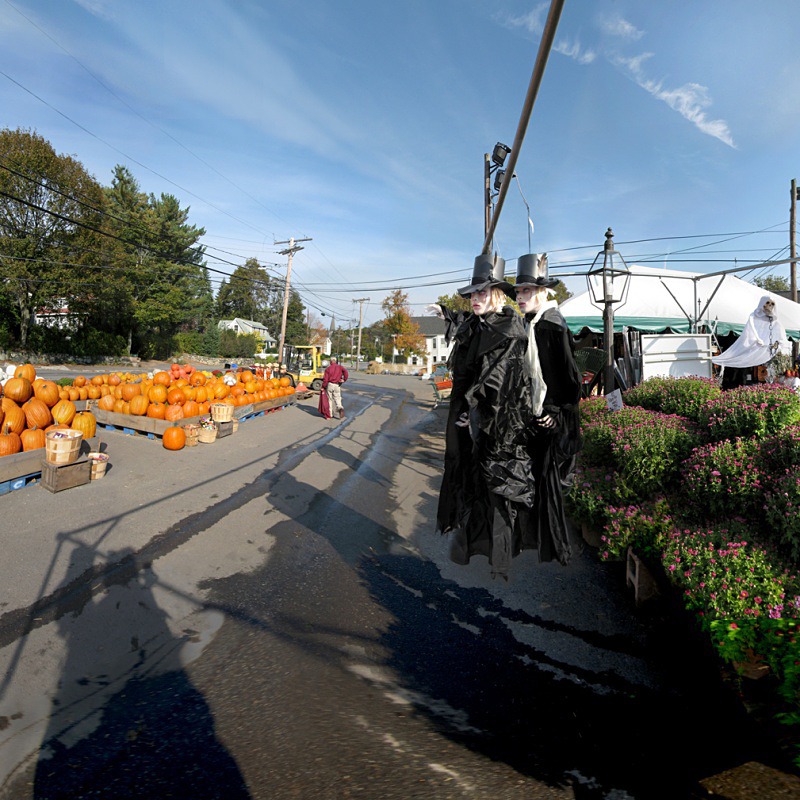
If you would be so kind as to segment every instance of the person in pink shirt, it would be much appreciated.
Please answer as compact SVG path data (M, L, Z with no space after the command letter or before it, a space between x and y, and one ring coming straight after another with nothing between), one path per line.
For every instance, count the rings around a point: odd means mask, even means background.
M336 357L331 357L331 362L324 372L323 377L322 390L327 393L329 407L331 415L338 413L340 419L344 418L344 414L341 391L341 384L348 380L349 376L347 369L340 365Z

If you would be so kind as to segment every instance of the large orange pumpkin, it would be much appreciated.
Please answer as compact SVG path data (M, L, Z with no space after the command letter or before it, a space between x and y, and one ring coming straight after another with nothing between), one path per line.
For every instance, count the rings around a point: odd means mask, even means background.
M202 372L194 372L189 379L192 386L204 386L207 380L207 376Z
M186 435L184 429L176 424L166 429L162 438L163 447L166 449L176 451L184 448L186 441Z
M31 381L24 377L17 377L7 380L4 386L4 395L9 398L20 404L24 403L33 395L33 390Z
M151 402L165 403L167 398L168 390L165 385L159 383L155 383L148 389L148 396Z
M200 415L200 405L194 400L187 400L183 405L183 410L184 418L188 418Z
M94 384L90 384L87 389L87 399L99 399L101 396L101 387Z
M53 420L50 409L43 401L36 397L32 397L21 407L26 417L27 427L32 428L44 429L53 422Z
M141 385L134 383L124 383L121 388L121 398L126 401L130 402L135 397L141 394Z
M32 383L36 378L36 371L34 365L27 363L16 367L13 377L17 378L24 377Z
M167 405L164 418L169 421L176 421L184 418L183 406L180 404L170 404Z
M155 375L153 377L154 384L169 386L172 381L172 378L169 372L164 371L160 371L153 374Z
M79 375L74 378L73 383L73 387L79 388L86 385L87 381L86 377L82 375Z
M103 375L96 375L91 378L91 384L97 386L101 386L105 383Z
M70 425L76 413L76 405L70 400L60 400L51 410L52 417L55 422Z
M107 393L98 400L97 407L102 410L107 411L113 411L114 407L115 399L112 393Z
M157 402L152 402L147 406L146 416L151 418L160 419L164 419L167 406L165 403Z
M37 427L31 427L20 433L20 439L23 452L27 452L32 450L44 448L46 443L46 435L44 430Z
M2 403L2 407L5 413L4 426L10 427L11 432L19 434L25 429L27 422L25 415L21 407L9 398L3 398Z
M48 408L52 408L59 400L59 387L55 382L46 380L37 379L34 383L34 396L45 402Z
M141 395L134 396L130 401L130 412L132 415L141 416L145 415L148 407L150 403L147 397Z
M36 371L34 365L27 363L16 367L14 375L15 378L23 377L32 383L36 378Z
M167 403L171 405L183 405L186 401L186 397L182 390L178 387L170 389L167 395Z
M22 444L19 434L13 431L8 423L5 423L0 436L0 457L15 454L20 452L22 448Z
M71 424L71 428L82 432L84 440L94 437L96 432L96 417L89 411L83 411L75 414Z

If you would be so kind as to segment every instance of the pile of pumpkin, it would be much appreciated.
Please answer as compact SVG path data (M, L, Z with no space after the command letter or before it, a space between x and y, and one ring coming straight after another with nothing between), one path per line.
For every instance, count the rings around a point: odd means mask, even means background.
M0 401L0 457L42 448L46 446L46 433L51 430L71 428L82 432L84 440L93 437L96 432L96 418L90 411L78 412L74 402L55 382L37 378L35 368L30 363L17 367L14 376L6 381Z

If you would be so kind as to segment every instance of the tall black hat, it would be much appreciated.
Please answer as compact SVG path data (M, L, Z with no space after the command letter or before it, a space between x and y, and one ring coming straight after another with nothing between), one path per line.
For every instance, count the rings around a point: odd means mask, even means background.
M470 285L457 290L460 295L467 296L475 292L496 287L502 289L508 296L513 297L513 286L504 279L505 269L505 260L496 255L482 254L475 258L473 273Z
M548 268L547 253L542 254L528 254L518 257L517 274L515 285L516 288L525 287L538 287L553 288L559 281L548 277Z

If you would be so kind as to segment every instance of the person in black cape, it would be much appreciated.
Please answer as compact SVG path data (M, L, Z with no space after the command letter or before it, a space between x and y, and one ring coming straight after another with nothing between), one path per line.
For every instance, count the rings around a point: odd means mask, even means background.
M526 370L527 337L520 317L505 301L505 295L513 296L513 287L504 280L504 260L490 254L476 258L471 284L458 290L462 296L470 297L473 313L455 313L442 306L434 307L448 322L447 336L455 342L449 361L453 382L446 429L444 471L437 512L437 529L444 534L451 533L450 556L455 563L465 564L476 554L487 556L493 574L507 578L511 559L519 553L518 517L520 509L533 506L535 486L531 457L527 444L533 421L529 382Z
M571 547L563 507L563 488L570 487L577 454L581 446L580 423L578 406L581 395L581 376L575 361L573 338L555 300L549 298L549 291L558 281L548 277L546 255L530 254L519 257L515 288L516 300L523 315L528 338L526 367L530 378L534 425L528 444L537 485L532 507L521 511L517 519L522 548L537 548L540 561L558 560L561 564L567 564L571 556Z

